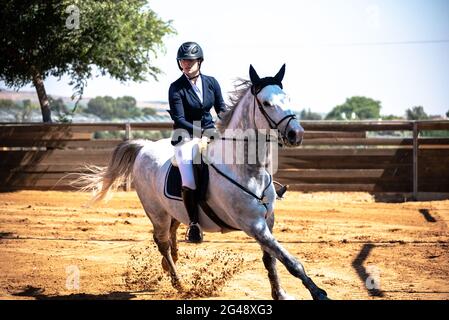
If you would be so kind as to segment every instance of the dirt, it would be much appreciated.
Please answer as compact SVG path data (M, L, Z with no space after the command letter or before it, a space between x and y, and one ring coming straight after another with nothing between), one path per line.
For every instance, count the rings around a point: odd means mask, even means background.
M143 210L135 192L117 192L109 202L88 208L84 206L90 197L88 193L22 191L0 194L0 299L271 299L270 284L261 259L262 253L256 242L241 232L222 234L205 233L205 242L199 245L189 244L184 241L185 226L181 226L178 231L180 257L177 265L184 287L183 293L173 289L168 276L161 267L161 258L152 240L152 225ZM281 244L303 264L309 276L334 299L449 299L449 200L418 202L390 203L366 193L310 193L288 192L285 199L277 203L275 235ZM312 299L300 280L290 275L283 265L277 262L283 288L297 299Z

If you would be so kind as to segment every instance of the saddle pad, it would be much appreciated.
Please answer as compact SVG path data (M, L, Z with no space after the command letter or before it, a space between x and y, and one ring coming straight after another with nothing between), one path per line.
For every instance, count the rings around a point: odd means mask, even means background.
M210 206L205 202L205 198L209 181L209 170L207 165L202 161L201 165L193 165L197 176L201 177L199 180L199 186L197 189L197 199L199 200L199 204L204 213L213 221L222 228L222 232L228 232L234 230L239 230L227 224L221 220ZM167 172L164 184L164 194L167 198L175 200L182 201L182 182L179 168L173 165L169 159L170 163Z
M176 200L182 201L182 182L180 173L179 168L174 166L170 163L166 176L165 181L164 191L164 195L168 198Z

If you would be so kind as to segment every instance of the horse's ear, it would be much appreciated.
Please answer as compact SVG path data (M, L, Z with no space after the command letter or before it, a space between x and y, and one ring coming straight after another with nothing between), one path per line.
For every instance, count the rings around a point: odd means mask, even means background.
M258 83L260 80L260 78L255 70L252 65L250 65L249 72L251 82L254 84Z
M284 63L283 65L279 71L274 78L279 82L282 82L283 79L285 74L285 69L286 65Z

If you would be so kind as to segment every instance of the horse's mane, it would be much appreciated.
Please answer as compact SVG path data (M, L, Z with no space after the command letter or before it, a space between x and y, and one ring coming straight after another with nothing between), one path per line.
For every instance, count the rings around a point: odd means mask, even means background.
M249 80L238 78L234 83L234 91L229 92L230 96L229 97L231 103L227 106L227 110L222 114L220 114L220 118L216 125L219 131L223 133L229 124L232 118L234 112L236 108L240 101L251 87L253 83Z

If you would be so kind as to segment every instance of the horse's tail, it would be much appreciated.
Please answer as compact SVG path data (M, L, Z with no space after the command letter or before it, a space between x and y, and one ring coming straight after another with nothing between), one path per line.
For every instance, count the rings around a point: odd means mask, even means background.
M103 199L112 191L114 191L128 179L129 177L132 178L133 167L138 154L144 145L144 141L140 140L129 140L120 143L114 150L107 167L102 167L91 165L86 165L85 168L87 172L81 175L73 184L77 186L82 191L92 191L95 193L90 203L94 203Z

